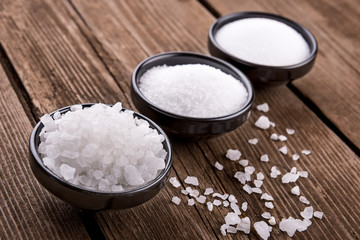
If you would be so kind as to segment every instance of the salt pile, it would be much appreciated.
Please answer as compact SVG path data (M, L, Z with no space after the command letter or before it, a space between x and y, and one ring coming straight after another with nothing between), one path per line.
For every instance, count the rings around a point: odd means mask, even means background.
M164 136L152 129L147 121L134 117L133 112L128 110L122 111L121 103L117 103L112 107L102 104L96 104L83 110L81 105L71 107L71 111L66 112L65 114L55 113L53 117L47 114L40 119L45 126L40 134L41 142L38 149L45 166L60 177L71 183L90 189L105 191L121 191L138 186L155 179L161 169L165 168L165 158L167 154L163 147ZM179 185L174 179L172 184Z
M287 66L299 63L305 60L310 55L310 49L304 38L293 28L282 22L266 18L249 18L247 19L241 19L226 24L220 28L215 36L216 42L225 50L235 56L246 61L269 66Z
M241 82L230 75L223 72L219 69L207 65L199 64L183 64L185 65L165 66L157 66L148 70L141 76L139 86L140 90L144 95L151 102L158 107L166 111L176 114L189 117L204 118L217 117L224 116L235 113L241 109L247 100L248 96L247 90Z

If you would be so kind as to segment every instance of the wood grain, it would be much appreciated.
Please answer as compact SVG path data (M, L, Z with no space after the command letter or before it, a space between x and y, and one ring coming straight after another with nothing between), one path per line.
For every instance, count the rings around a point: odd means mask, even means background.
M164 51L194 51L206 53L206 41L208 29L215 19L198 1L111 1L84 1L78 0L69 2L36 0L29 3L24 0L0 4L1 14L0 29L2 33L0 40L20 77L31 102L36 117L60 107L78 102L103 102L110 103L120 100L133 107L129 97L130 76L135 66L146 57ZM294 166L301 170L309 170L309 179L299 179L297 183L303 195L308 198L316 210L324 211L325 215L323 220L315 219L307 231L295 234L294 239L359 239L360 226L359 191L359 158L286 87L256 91L256 104L268 101L271 110L267 115L278 125L273 129L263 131L254 127L254 122L261 114L255 109L250 119L241 127L232 132L216 138L195 142L182 142L172 139L174 152L172 176L178 177L182 184L181 189L187 186L183 181L188 175L198 176L200 183L199 189L203 191L207 187L213 187L217 192L234 194L240 203L247 201L250 208L241 216L249 216L253 222L262 220L260 214L267 210L257 194L247 195L233 176L236 171L244 169L237 163L227 160L224 156L228 148L238 148L256 169L266 175L262 189L274 197L275 209L270 211L278 221L283 217L300 217L299 213L306 206L288 192L295 184L281 184L280 179L269 178L270 167L277 165L283 174ZM253 229L250 236L240 233L223 237L219 231L229 208L219 207L209 212L204 205L197 203L194 208L186 205L187 198L169 184L157 196L145 204L129 210L98 213L96 218L106 238L114 239L259 239ZM269 139L271 132L285 134L285 127L295 128L296 132L286 143L274 142ZM303 149L312 149L312 154L295 161L291 160L290 153L298 153ZM286 235L275 226L272 235L272 239L288 239ZM289 154L284 156L278 152L278 148L286 144L289 148ZM258 158L265 153L269 154L270 163L261 163ZM247 140L257 136L260 141L257 146L248 145ZM213 166L217 160L224 165L225 171L218 171ZM178 207L171 202L172 196L179 196L182 201ZM54 89L66 90L59 93L53 94Z
M62 239L70 239L76 236L82 239L87 239L89 238L76 212L70 207L49 194L38 184L31 172L28 160L28 140L32 126L19 101L2 66L0 64L0 131L1 135L0 142L0 209L0 239L49 239L53 238ZM3 63L3 56L0 56L0 62Z
M360 77L360 63L359 59L360 39L360 7L359 2L355 0L339 1L304 1L298 2L277 0L269 2L258 0L237 1L233 0L218 1L214 0L206 0L207 3L221 15L225 15L233 12L242 11L258 11L269 12L285 16L305 26L316 36L319 46L319 50L315 65L311 72L302 78L293 82L293 85L303 94L305 98L310 99L331 122L359 149L360 147L360 137L358 133L360 128L360 122L358 121L360 114L360 95L357 93L360 88L360 83L358 80Z

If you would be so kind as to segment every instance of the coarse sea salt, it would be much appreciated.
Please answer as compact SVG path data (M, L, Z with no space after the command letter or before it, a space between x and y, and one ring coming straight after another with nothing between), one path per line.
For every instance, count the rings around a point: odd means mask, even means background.
M258 120L255 122L255 126L261 129L265 130L269 128L270 126L270 122L268 117L261 115L263 116L260 116Z
M213 193L213 188L206 188L204 194L204 195L208 195Z
M248 204L247 202L243 202L241 206L241 209L245 212L246 210L247 212Z
M248 142L253 145L256 145L258 142L258 138L251 138L253 139L249 139Z
M195 204L195 200L190 198L189 200L188 198L188 204L189 206L193 206Z
M241 156L241 152L239 150L233 149L228 149L226 155L227 158L233 161L239 160Z
M169 112L180 115L190 117L205 118L225 116L236 112L240 110L247 100L248 96L247 90L242 83L231 75L223 72L221 70L208 65L200 64L186 64L170 66L156 66L146 71L141 77L139 83L139 89L148 100L158 107Z
M72 106L70 111L63 114L54 113L54 118L47 114L42 117L41 121L44 125L44 130L40 138L41 142L38 149L46 167L59 176L73 184L87 188L103 191L122 191L142 185L156 178L160 170L165 169L165 158L167 154L163 147L164 136L152 129L147 121L134 117L134 112L128 110L122 111L122 103L117 103L111 107L103 104L95 104L90 107L83 109L81 105Z
M247 159L243 159L239 161L239 164L244 167L248 166L249 162Z
M300 195L300 190L299 186L296 186L291 189L291 193L298 196Z
M324 213L319 211L315 211L313 215L315 217L321 219L323 218Z
M184 181L185 183L190 184L195 186L199 186L199 182L197 177L191 176L187 176L185 180Z
M296 132L295 131L294 129L286 128L286 130L287 134L292 135Z
M264 162L269 162L269 159L268 154L263 154L260 158L261 161Z
M171 201L175 204L178 205L180 204L181 200L179 197L175 196L174 196Z
M181 185L179 181L178 181L176 177L171 177L169 180L170 183L176 188L180 187Z
M216 168L221 171L222 170L224 169L223 165L221 164L217 161L215 164L215 168Z
M258 111L260 111L265 112L265 113L269 111L269 105L267 103L263 103L263 104L256 105L258 106L256 107Z
M215 36L216 42L226 51L239 58L249 62L271 66L289 66L303 61L310 55L310 49L304 38L293 28L286 24L272 19L264 18L249 18L233 21L226 24L219 29Z
M272 231L272 227L267 224L267 223L263 221L259 221L259 222L254 223L254 227L259 236L263 239L266 240L270 237L270 232Z

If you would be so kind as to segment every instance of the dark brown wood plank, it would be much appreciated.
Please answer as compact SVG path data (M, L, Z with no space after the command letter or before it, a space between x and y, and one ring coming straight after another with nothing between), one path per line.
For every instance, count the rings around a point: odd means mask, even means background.
M314 67L310 73L302 78L293 82L293 85L303 94L305 98L310 99L331 122L358 148L360 147L360 137L358 133L360 128L360 122L358 121L360 114L360 97L357 90L360 89L360 70L360 62L358 57L360 53L360 24L360 7L359 2L355 0L339 1L309 1L294 2L290 1L286 2L280 0L268 2L259 0L254 1L250 0L245 1L227 0L223 1L207 0L210 6L222 15L240 11L260 11L269 12L282 15L291 19L305 26L316 36L319 46L319 53Z
M0 239L65 239L70 239L76 236L80 239L89 239L87 233L76 211L64 203L47 193L37 182L34 178L30 169L28 158L28 138L32 130L32 126L21 104L16 95L4 70L0 63L0 131L1 135L0 142L0 233ZM0 55L0 61L2 64L4 56Z

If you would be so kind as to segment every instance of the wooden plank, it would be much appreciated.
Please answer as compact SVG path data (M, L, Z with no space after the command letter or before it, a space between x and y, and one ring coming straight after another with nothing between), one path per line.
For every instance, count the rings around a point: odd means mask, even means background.
M254 1L250 0L245 1L227 0L221 2L214 0L207 0L208 4L218 12L223 15L239 11L260 11L269 12L282 15L300 23L309 29L317 38L319 45L319 53L314 67L310 73L302 78L293 82L293 84L306 98L311 100L332 123L358 148L360 147L360 137L358 133L360 128L360 123L358 119L360 115L360 98L358 91L360 84L358 80L360 77L360 62L357 56L360 54L360 28L359 24L360 18L360 6L357 0L337 1L305 1L297 2L289 1L285 2L280 0L276 1L267 2L259 0Z
M0 148L0 239L42 239L46 238L50 239L71 239L75 236L84 240L89 238L85 229L76 211L54 197L44 190L37 182L31 172L28 160L28 139L32 130L32 126L24 111L22 106L18 99L2 66L0 64L0 134L1 132ZM0 54L0 62L3 63L3 56Z

